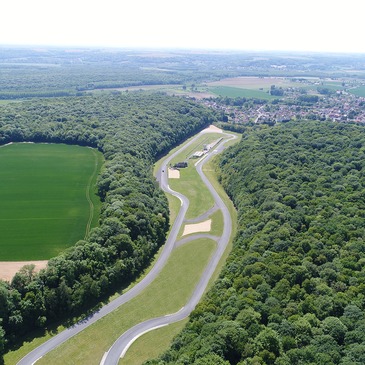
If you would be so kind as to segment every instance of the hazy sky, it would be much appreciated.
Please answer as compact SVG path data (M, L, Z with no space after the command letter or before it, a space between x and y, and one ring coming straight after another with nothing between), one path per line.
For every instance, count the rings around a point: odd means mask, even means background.
M364 0L131 0L64 0L60 1L44 0L5 0L1 7L0 32L0 44L15 44L81 46L145 47L158 48L162 47L257 50L288 50L358 52L365 53L364 30Z

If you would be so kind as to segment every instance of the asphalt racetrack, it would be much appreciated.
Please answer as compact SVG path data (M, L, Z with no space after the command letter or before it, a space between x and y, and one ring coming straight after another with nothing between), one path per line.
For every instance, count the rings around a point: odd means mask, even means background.
M189 201L183 194L171 190L168 184L167 167L171 160L196 141L203 134L213 132L208 129L201 132L164 161L158 172L156 177L161 187L164 191L173 195L179 198L181 202L181 207L161 254L153 267L150 271L141 281L128 291L83 320L63 331L32 351L19 361L17 365L33 365L42 357L46 354L103 317L130 300L136 296L146 288L158 275L166 263L171 253L175 246L180 228L184 223L184 218L189 206ZM206 154L204 158L199 160L196 166L198 172L204 182L210 191L214 199L216 208L222 211L224 222L223 236L217 237L217 248L207 266L190 299L182 309L176 313L148 320L137 325L131 328L119 337L102 359L100 364L105 365L118 364L120 357L124 356L130 345L139 337L145 333L152 330L181 320L187 317L195 307L201 298L226 248L230 238L232 230L232 224L231 217L227 208L222 200L202 171L203 165L211 158L224 149L224 143L230 139L226 139L215 149ZM237 137L229 134L222 134L222 136L231 136L230 140Z

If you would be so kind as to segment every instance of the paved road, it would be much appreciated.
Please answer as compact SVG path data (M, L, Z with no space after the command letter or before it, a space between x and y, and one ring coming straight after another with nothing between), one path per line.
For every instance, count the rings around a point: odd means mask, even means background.
M131 289L108 304L103 307L98 311L55 336L32 351L17 363L17 365L33 365L46 354L54 349L106 315L110 313L123 304L127 302L136 296L142 291L154 280L165 265L174 247L180 227L183 223L185 215L189 205L188 199L183 195L170 189L168 185L167 168L169 163L173 158L191 145L201 134L198 135L165 160L159 171L157 178L162 189L178 197L181 202L181 208L175 221L162 251L156 263L149 273L137 284ZM205 283L201 281L198 285L193 296L194 300L190 300L187 306L182 309L180 314L175 314L172 316L162 318L172 318L171 323L176 321L182 315L181 319L185 318L192 311L199 300L219 260L218 256L216 253L204 273L203 278L209 275ZM230 217L227 209L223 202L202 173L200 168L199 172L205 182L206 180L208 186L220 201L219 208L223 210L225 226L228 224L231 228ZM221 252L220 255L224 252L225 246L224 240L228 242L230 234L230 230L220 237L217 252ZM152 328L160 325L158 319L152 319L147 326L141 324L137 326ZM130 333L133 339L136 335L132 332L142 333L135 326L126 333ZM117 364L123 349L119 353L118 359L115 363ZM109 360L103 358L104 363L108 364ZM224 207L228 212L224 214ZM226 214L229 220L227 221ZM146 333L146 330L141 331ZM216 258L213 263L211 262Z
M232 223L230 214L228 209L212 185L203 173L202 168L205 163L216 154L222 151L224 148L223 142L218 148L208 154L206 158L200 160L196 165L197 171L213 196L216 206L223 212L224 226L222 235L218 240L217 248L213 256L209 262L204 272L191 297L186 305L176 313L151 319L138 324L127 331L119 337L102 359L100 365L117 365L121 357L123 357L130 346L138 337L150 331L179 321L189 316L200 300L228 244L232 231ZM167 185L161 184L162 188L166 191L175 195L179 193L171 192ZM166 165L164 164L160 171L166 171ZM164 180L164 174L160 175ZM184 198L184 203L188 199Z

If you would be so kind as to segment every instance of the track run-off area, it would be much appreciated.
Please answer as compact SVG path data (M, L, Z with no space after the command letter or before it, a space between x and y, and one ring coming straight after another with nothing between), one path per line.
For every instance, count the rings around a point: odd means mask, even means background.
M207 128L178 148L164 159L156 174L156 178L164 191L179 199L180 205L169 234L167 240L153 266L148 272L136 285L104 306L99 310L81 321L57 334L30 352L16 364L21 365L29 365L37 363L41 364L50 363L52 351L95 323L102 318L112 313L145 291L158 277L166 265L174 250L192 241L211 240L215 242L215 248L209 257L200 277L196 282L189 299L179 310L138 322L126 330L120 331L120 336L103 355L94 353L93 357L96 364L105 365L124 363L123 358L134 341L146 333L156 329L164 327L187 318L203 296L225 253L232 235L232 220L230 212L224 201L203 172L203 166L213 157L224 150L226 143L237 138L234 134L230 134L213 128ZM169 186L168 167L188 151L202 141L205 142L211 133L216 134L220 133L219 142L197 160L189 160L189 166L193 165L210 196L208 201L213 203L205 211L193 216L197 209L189 210L190 200L185 194L184 188L180 191L174 190ZM214 227L214 218L210 232L198 233L196 232L186 235L181 239L182 229L190 223L198 223L216 216L219 212L220 216L219 233ZM68 363L67 358L63 357L63 363ZM98 343L98 337L90 340ZM99 333L99 337L103 337L103 333ZM99 360L95 361L99 355Z

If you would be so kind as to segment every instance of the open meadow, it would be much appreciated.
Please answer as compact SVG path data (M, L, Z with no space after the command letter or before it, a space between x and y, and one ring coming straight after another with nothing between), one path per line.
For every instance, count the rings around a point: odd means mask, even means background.
M209 86L227 86L240 88L254 90L259 90L261 89L265 91L270 89L271 85L274 85L278 87L286 87L293 86L293 82L291 82L289 78L279 77L265 77L244 76L238 77L228 78L208 83Z
M365 97L365 86L361 86L354 88L348 91L351 93L357 96L364 97Z
M90 227L96 224L100 207L100 203L95 193L95 182L102 163L102 155L94 150L89 148L56 144L42 144L19 143L0 147L0 198L1 202L0 217L0 261L46 260L56 255L69 246L84 238Z
M279 77L253 77L240 77L228 78L217 81L211 82L207 84L208 88L212 93L223 96L234 97L252 97L262 99L272 99L277 97L269 94L270 87L273 85L284 88L298 86L298 85L287 78Z

